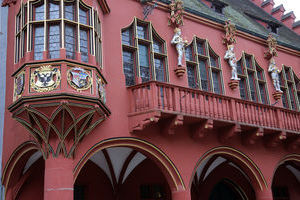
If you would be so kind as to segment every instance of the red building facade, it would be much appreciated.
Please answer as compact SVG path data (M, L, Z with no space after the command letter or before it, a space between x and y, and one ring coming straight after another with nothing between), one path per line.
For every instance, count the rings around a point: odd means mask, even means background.
M165 1L154 2L131 0L122 1L88 0L61 1L40 0L36 1L4 1L2 6L9 6L8 25L6 104L4 135L2 182L5 188L5 199L65 199L120 199L171 199L175 200L192 199L256 199L261 200L300 199L300 48L299 23L292 23L295 18L291 12L283 16L284 7L273 8L273 1L247 0L194 1L190 0L169 2ZM272 77L268 71L273 58L280 71L279 89L274 87ZM237 79L233 79L232 64L223 58L233 45L236 58ZM184 51L177 45L179 36L183 45ZM268 39L269 31L274 35Z

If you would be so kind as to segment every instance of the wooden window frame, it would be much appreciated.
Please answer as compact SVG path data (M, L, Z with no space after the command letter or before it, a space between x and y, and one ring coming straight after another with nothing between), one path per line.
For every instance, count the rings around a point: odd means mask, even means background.
M193 60L186 60L186 64L188 65L192 65L196 67L196 82L198 86L196 89L198 89L211 92L217 93L219 92L215 91L212 73L213 71L218 73L219 81L218 79L220 89L219 94L225 94L225 92L222 73L222 69L220 60L220 56L217 55L210 45L208 41L209 40L199 38L195 36L192 41L186 48L191 48L192 50L192 56ZM201 61L204 61L206 70L207 84L207 90L203 88L201 81L201 71L199 65ZM211 63L211 58L214 58L216 61L216 66L212 66ZM199 45L197 45L201 43L203 55L198 50Z
M121 42L122 40L122 33L127 30L131 29L131 44L126 44L122 43L122 51L131 51L135 56L134 67L135 75L134 73L135 79L135 84L139 83L141 79L141 72L139 60L139 45L144 45L148 47L148 51L149 73L149 81L156 80L155 59L161 59L164 67L164 82L169 82L168 69L167 55L166 42L158 34L155 30L151 22L141 20L135 17L133 21L130 25L126 27L121 30ZM137 27L140 26L147 27L145 32L146 36L145 38L139 38ZM155 40L161 44L161 52L156 52L153 44Z

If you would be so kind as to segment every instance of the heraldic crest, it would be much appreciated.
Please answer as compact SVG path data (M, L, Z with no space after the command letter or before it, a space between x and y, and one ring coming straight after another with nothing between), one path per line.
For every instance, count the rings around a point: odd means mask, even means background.
M58 67L53 67L50 65L46 65L48 66L42 66L34 70L31 74L31 81L30 79L31 88L38 92L44 92L51 91L57 88L60 83L61 77L60 71Z
M68 70L68 83L75 89L79 91L85 90L91 87L91 82L92 84L91 77L87 71L79 67L75 67L77 68L72 68Z

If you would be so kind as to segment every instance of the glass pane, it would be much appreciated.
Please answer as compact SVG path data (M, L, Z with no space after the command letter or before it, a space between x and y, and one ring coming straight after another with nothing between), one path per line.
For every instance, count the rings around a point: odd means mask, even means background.
M16 18L16 28L17 32L19 32L21 28L21 14L18 14Z
M261 98L263 104L266 104L267 102L265 88L265 84L263 83L259 83L259 86Z
M251 97L252 101L253 101L257 102L257 98L255 86L254 74L252 73L248 73L249 81L250 89Z
M17 36L16 39L15 54L15 62L16 64L19 60L19 56L20 42L20 36Z
M198 40L197 45L197 53L202 55L206 54L204 52L204 43L203 42L199 42Z
M59 58L60 54L60 26L58 25L51 25L49 28L49 39L48 43L49 47L49 58Z
M162 53L162 44L158 41L154 39L153 42L153 48L154 52L158 53Z
M207 72L206 65L205 61L201 60L199 62L200 75L201 77L201 82L202 90L208 91L209 89L208 76Z
M34 59L37 60L41 60L43 59L44 43L44 27L42 26L38 27L35 27L34 36Z
M88 31L86 30L82 30L81 28L80 33L80 44L81 60L84 62L88 62Z
M243 74L241 62L241 61L240 59L237 63L237 73L239 74Z
M280 86L283 86L284 88L285 83L282 71L280 74L280 80L279 78Z
M290 97L291 107L294 111L296 108L295 103L295 99L293 85L292 84L288 84L289 93Z
M134 65L134 56L132 52L129 52L123 51L123 69L125 76L126 86L130 86L135 84L135 80Z
M187 65L187 70L188 80L188 84L190 88L198 88L196 73L195 66L189 65Z
M246 88L245 78L240 78L241 80L239 82L240 93L241 99L247 100L245 99L247 99Z
M75 41L76 43L75 36L75 27L68 25L66 25L65 28L65 43L66 53L66 57L71 59L75 59Z
M132 45L132 32L131 28L129 28L124 31L122 31L122 44L128 45Z
M282 99L283 107L288 108L287 97L287 91L285 90L283 90Z
M50 2L49 5L49 19L58 19L60 16L60 6L59 4Z
M259 80L263 80L262 71L257 71L257 76Z
M222 93L221 92L221 88L220 87L221 85L219 73L220 72L212 71L213 84L214 88L214 92L218 94Z
M245 57L246 65L247 68L252 68L251 59L250 57Z
M192 45L188 45L190 46L186 47L185 52L185 59L188 61L193 61L193 54L191 53L193 53L192 49Z
M143 26L139 26L138 24L137 28L137 32L138 38L145 39L147 39L147 28Z
M219 67L217 65L217 58L215 58L211 56L210 59L210 63L212 67L217 67L215 68Z
M286 79L289 80L291 80L290 73L289 74L289 69L287 67L285 70Z
M74 5L72 4L65 4L64 7L64 14L65 16L63 17L69 20L75 21L74 18Z
M143 45L139 44L139 59L140 71L140 75L142 79L142 82L145 82L150 80L150 74L149 59L148 46Z
M155 58L155 60L154 58L155 66L156 80L159 81L164 82L165 80L165 75L164 64L162 59Z
M82 8L79 8L79 22L83 24L88 24L88 12Z
M44 4L40 5L39 5L35 7L35 18L34 19L35 21L44 20Z

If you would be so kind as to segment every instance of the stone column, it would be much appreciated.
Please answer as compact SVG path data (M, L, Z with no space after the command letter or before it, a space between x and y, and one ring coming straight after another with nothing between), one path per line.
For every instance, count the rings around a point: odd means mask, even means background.
M67 200L73 200L73 160L69 158L66 158L62 156L55 158L51 155L49 155L49 156L45 161L45 166L44 189L44 200L56 200L60 199Z
M273 200L272 190L270 189L266 189L265 187L264 191L258 190L256 192L256 200Z
M191 195L189 190L183 190L179 191L172 191L172 200L191 200Z

